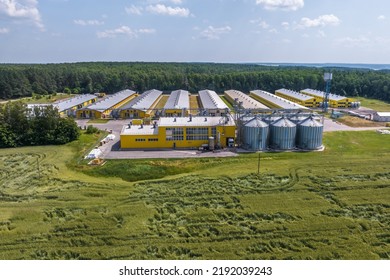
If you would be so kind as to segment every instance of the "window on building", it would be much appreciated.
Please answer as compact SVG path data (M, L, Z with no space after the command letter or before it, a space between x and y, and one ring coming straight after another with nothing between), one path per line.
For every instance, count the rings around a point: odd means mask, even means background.
M186 140L208 140L209 136L209 129L207 128L202 127L200 128L186 128Z
M136 138L135 141L138 142L144 142L147 140L143 138Z
M166 128L166 140L169 141L179 141L184 140L184 129L182 128Z

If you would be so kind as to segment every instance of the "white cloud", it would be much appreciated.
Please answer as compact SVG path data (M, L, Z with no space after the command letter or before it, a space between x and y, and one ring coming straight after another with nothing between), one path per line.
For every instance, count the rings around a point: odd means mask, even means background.
M120 35L129 36L127 37L133 38L137 37L137 33L127 26L121 26L121 27L111 30L107 30L99 32L97 32L98 39L99 38L114 38Z
M302 18L299 24L298 23L298 28L305 28L320 27L329 26L327 25L335 26L339 25L341 21L340 20L338 17L332 14L328 15L322 15L317 18L313 19L308 18L306 17Z
M224 34L228 34L232 30L230 26L220 27L214 28L216 27L210 26L209 25L206 29L201 32L200 36L203 38L210 40L216 40L220 39L220 35Z
M5 34L9 33L9 29L7 28L0 28L0 34Z
M156 14L167 15L172 16L187 17L190 15L190 11L187 8L175 7L166 6L162 4L158 4L156 5L150 5L146 7L146 10L149 12Z
M287 22L282 22L281 24L284 29L288 30L290 28L290 24Z
M256 4L261 5L266 9L269 10L274 10L278 9L287 10L292 10L294 11L299 9L303 7L304 5L304 0L256 0Z
M320 38L325 38L326 37L326 33L324 31L320 30L319 30L317 34L317 37Z
M263 29L269 29L270 27L270 25L265 21L260 18L260 19L255 20L251 20L250 23L255 24Z
M269 30L269 33L276 34L278 34L279 33L277 29L273 28Z
M33 22L37 27L43 31L45 29L41 19L41 16L37 6L38 6L38 0L0 0L0 14L4 14L10 18L18 20L25 20Z
M156 30L154 29L140 29L136 32L138 33L145 34L152 34L156 32Z
M154 29L142 29L134 30L127 26L121 26L121 27L114 29L97 32L97 37L100 38L115 38L119 36L124 36L128 37L132 39L138 37L138 34L152 34L156 32L156 30Z
M143 15L142 14L143 7L142 9L142 7L138 7L134 5L129 6L131 7L125 7L125 10L127 14Z
M348 47L354 47L359 46L366 45L370 43L370 39L364 36L361 36L357 37L347 37L341 38L336 40L336 43Z
M376 18L381 21L382 21L386 20L386 16L382 15L381 15Z
M82 20L78 19L80 20L74 20L74 23L78 25L85 26L93 26L104 25L104 22L103 21L93 20Z
M182 0L171 0L172 3L177 4L182 4Z

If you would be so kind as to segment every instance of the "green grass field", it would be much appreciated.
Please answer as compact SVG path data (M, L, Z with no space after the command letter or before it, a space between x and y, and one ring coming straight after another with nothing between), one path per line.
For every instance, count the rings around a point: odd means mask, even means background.
M386 102L374 99L370 99L360 97L356 99L361 102L361 106L373 109L374 110L381 112L389 112L390 110L390 104Z
M35 147L0 150L0 259L390 259L390 159L389 136L368 132L327 132L324 137L325 151L306 153L261 153L260 174L257 174L258 153L231 158L131 160L109 161L102 167L89 167L81 157L102 136L96 135L83 135L80 140L64 146Z

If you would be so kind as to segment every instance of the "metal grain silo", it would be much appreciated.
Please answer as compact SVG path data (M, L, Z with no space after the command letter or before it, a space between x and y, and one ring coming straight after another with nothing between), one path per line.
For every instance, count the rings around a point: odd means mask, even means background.
M279 114L279 116L274 114L271 114L266 116L263 118L264 119L262 120L268 124L270 124L282 118Z
M281 150L289 150L294 148L295 146L296 139L297 127L294 123L287 119L288 118L283 117L270 125L270 147L274 149Z
M287 118L289 119L289 120L296 124L298 124L306 119L307 119L307 115L305 116L298 114L294 115L291 116Z
M243 142L245 147L249 150L253 150L257 151L260 150L264 150L267 148L269 129L269 125L266 123L257 118L255 118L245 124L244 127L244 140Z
M314 150L318 149L322 146L323 130L323 124L317 121L313 117L309 117L297 126L297 144L298 148L308 150Z

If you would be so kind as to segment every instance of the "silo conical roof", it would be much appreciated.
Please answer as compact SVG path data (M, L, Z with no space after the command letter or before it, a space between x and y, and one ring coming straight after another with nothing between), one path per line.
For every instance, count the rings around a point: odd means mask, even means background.
M261 120L257 118L255 118L249 121L249 122L245 124L245 127L268 127L268 124L267 124Z
M278 127L296 127L296 124L295 124L286 118L284 117L279 120L278 120L271 124L271 126Z
M314 119L313 117L310 117L306 119L299 124L300 126L311 127L321 127L324 125Z

